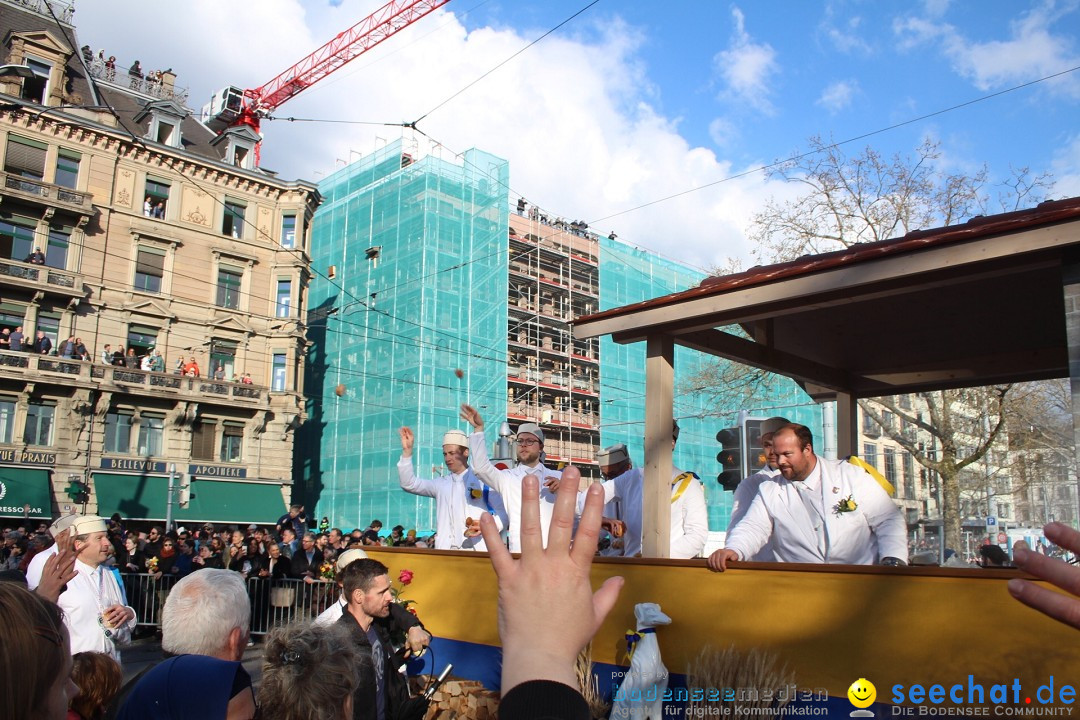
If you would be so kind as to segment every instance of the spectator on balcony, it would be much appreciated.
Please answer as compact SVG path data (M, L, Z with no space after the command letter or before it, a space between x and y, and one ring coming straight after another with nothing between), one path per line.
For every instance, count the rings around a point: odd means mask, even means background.
M147 196L144 202L143 211L145 217L152 217L153 211L153 207L150 196Z
M110 344L105 344L101 354L101 361L103 364L110 365L112 364L113 354Z
M111 360L111 365L118 367L125 367L125 354L123 346L117 346L117 349L113 352Z
M45 265L45 254L36 246L33 251L25 258L24 262L37 265Z
M135 347L129 347L125 356L124 357L124 363L126 367L133 370L139 368L139 359L135 352Z
M253 384L253 380L249 372L245 372L241 380L242 384Z
M200 372L199 367L194 357L192 355L182 368L183 375L194 377L200 377Z
M20 352L24 350L23 346L24 342L23 326L18 326L9 336L9 350Z
M151 358L151 371L156 372L165 372L165 361L159 349L154 351Z
M213 379L217 381L225 381L225 371L223 365L218 365L213 374Z
M160 200L154 204L152 210L152 217L156 219L165 219L165 204L163 200Z
M0 332L0 350L10 350L10 336L11 332L9 328L3 328Z
M75 338L75 358L84 361L90 361L90 356L88 350L83 342L80 338Z
M47 355L52 351L52 341L43 333L45 332L39 330L37 332L33 347L36 354Z
M129 69L128 74L134 78L142 78L143 74L140 61L136 60Z
M152 370L152 358L150 352L145 355L141 357L139 368L140 366L140 370L148 372Z
M62 343L61 343L58 355L62 358L76 359L75 350L75 340L74 336L69 336L69 338Z

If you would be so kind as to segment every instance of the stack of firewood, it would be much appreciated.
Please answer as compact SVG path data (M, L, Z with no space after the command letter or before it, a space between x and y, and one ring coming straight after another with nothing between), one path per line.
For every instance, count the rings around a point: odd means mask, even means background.
M486 689L480 682L448 677L433 695L425 720L492 720L496 718L500 694ZM420 695L432 680L431 676L420 676L409 679L414 695Z

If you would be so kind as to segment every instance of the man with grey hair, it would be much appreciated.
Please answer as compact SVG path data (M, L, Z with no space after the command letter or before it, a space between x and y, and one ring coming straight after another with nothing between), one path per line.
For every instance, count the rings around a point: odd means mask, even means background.
M496 527L501 531L507 524L505 509L499 493L482 483L468 464L469 457L468 438L461 430L449 430L443 435L442 450L444 462L449 472L432 479L418 478L415 473L412 458L414 435L410 427L401 427L399 431L403 453L397 464L399 482L403 490L416 495L434 498L436 503L436 530L435 549L486 551L486 547L480 534L479 517L488 512L496 522Z
M172 654L195 654L209 656L228 661L240 661L248 642L250 625L250 605L247 591L241 575L232 571L208 568L188 575L176 583L170 592L164 606L162 616L162 650Z
M508 535L510 552L520 552L520 532L522 493L521 482L527 474L540 478L540 507L542 542L546 546L549 526L554 508L555 491L562 473L545 467L542 463L544 442L544 433L536 423L522 423L517 430L517 466L507 470L501 470L492 465L488 457L484 432L484 422L477 409L463 403L460 417L472 425L474 431L469 437L469 446L473 461L473 469L477 476L501 495L509 521Z

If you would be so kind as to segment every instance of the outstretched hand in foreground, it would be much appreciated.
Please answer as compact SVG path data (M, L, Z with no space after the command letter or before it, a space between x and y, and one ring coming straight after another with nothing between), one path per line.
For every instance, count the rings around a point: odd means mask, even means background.
M1072 597L1041 587L1023 579L1010 579L1008 585L1009 591L1019 601L1052 618L1080 630L1080 567L1031 551L1025 542L1019 541L1014 546L1014 562L1017 567L1048 582L1070 593ZM1080 555L1080 533L1060 523L1053 522L1044 526L1044 534L1049 541Z
M514 559L501 542L494 522L488 513L481 515L481 529L497 576L499 592L499 630L503 645L502 690L504 695L517 685L530 680L552 680L577 688L574 666L578 654L592 638L615 603L623 584L623 577L609 577L594 594L590 582L590 568L596 552L603 507L603 490L598 484L590 486L575 538L573 533L577 488L566 482L558 491L545 550L542 545L539 510L539 482L535 476L527 476L522 480L521 559Z

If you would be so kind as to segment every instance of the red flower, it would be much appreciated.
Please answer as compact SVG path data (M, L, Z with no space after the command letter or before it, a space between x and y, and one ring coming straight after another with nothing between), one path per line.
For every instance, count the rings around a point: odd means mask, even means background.
M411 570L404 569L400 571L398 578L399 582L404 586L406 586L410 584L413 578L414 574Z

